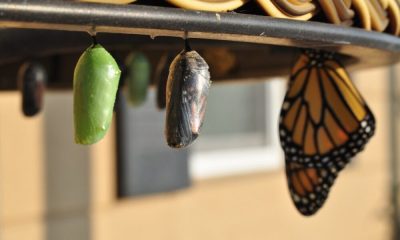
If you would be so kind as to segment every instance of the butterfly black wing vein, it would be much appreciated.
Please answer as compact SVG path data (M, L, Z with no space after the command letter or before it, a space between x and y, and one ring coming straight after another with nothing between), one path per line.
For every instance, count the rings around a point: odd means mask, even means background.
M333 54L320 51L309 50L304 52L293 68L288 88L281 112L279 124L279 133L282 147L285 153L286 172L291 196L298 210L305 215L312 215L322 206L328 196L329 190L336 178L339 171L345 167L352 157L362 150L375 131L375 119L369 108L353 84L340 62L335 58Z

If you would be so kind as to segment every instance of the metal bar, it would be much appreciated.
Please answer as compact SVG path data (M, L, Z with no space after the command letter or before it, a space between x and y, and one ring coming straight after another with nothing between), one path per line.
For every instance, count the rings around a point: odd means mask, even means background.
M399 104L397 94L397 78L395 68L391 67L389 71L389 121L390 153L390 172L391 182L390 197L392 210L391 214L392 222L393 240L400 240L400 216L399 201L398 197L399 193L399 168L398 161L399 159L397 147L398 147L398 140L397 136L398 130L398 122Z
M320 48L338 51L367 61L371 66L376 65L390 64L400 60L400 39L392 35L366 31L355 28L349 28L322 23L297 21L245 14L231 13L216 13L193 11L171 8L136 5L116 5L85 3L79 3L71 1L37 0L0 0L0 27L11 28L31 28L74 31L118 33L148 35L153 37L160 36L166 36L183 37L186 30L190 38L212 39L269 44L289 46Z

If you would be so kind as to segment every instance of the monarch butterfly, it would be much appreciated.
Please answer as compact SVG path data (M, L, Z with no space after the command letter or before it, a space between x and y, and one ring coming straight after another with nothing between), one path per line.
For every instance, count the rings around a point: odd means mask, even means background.
M372 113L362 97L351 81L344 68L333 53L315 50L305 50L292 69L289 85L282 107L279 123L279 133L282 147L285 153L286 173L290 195L297 209L304 215L312 215L323 205L328 195L330 188L334 182L340 170L342 170L354 155L361 151L374 133L375 127L375 121Z
M185 147L192 143L198 136L203 123L209 89L211 83L210 79L209 66L201 56L196 51L191 50L186 39L186 47L173 61L171 65L166 88L166 121L165 134L167 142L170 147L177 148Z
M80 57L74 71L73 89L74 95L74 114L75 142L79 144L92 144L97 142L103 138L108 130L112 119L114 105L115 101L121 73L118 65L114 59L101 45L94 42Z

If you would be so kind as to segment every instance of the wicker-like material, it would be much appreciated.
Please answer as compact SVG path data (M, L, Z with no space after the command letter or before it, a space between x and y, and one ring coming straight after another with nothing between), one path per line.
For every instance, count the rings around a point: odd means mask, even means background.
M322 21L340 25L359 27L369 30L381 32L386 32L395 35L400 35L400 0L256 0L260 9L263 9L266 15L278 18L283 18L299 20ZM245 0L167 0L167 2L177 7L193 10L221 12L233 11L253 1ZM126 4L135 2L137 0L78 0L80 1L121 4ZM141 3L146 5L146 2ZM253 12L246 12L251 14Z

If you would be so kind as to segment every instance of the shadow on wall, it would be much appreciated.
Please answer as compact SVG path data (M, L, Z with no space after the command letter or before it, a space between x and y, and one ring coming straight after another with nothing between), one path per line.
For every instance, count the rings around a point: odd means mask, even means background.
M53 240L53 239L84 240L91 239L90 234L90 165L89 159L90 153L90 147L76 145L73 140L73 112L72 92L66 92L64 93L56 92L47 94L45 103L46 109L44 113L45 135L45 156L46 212L46 239Z

